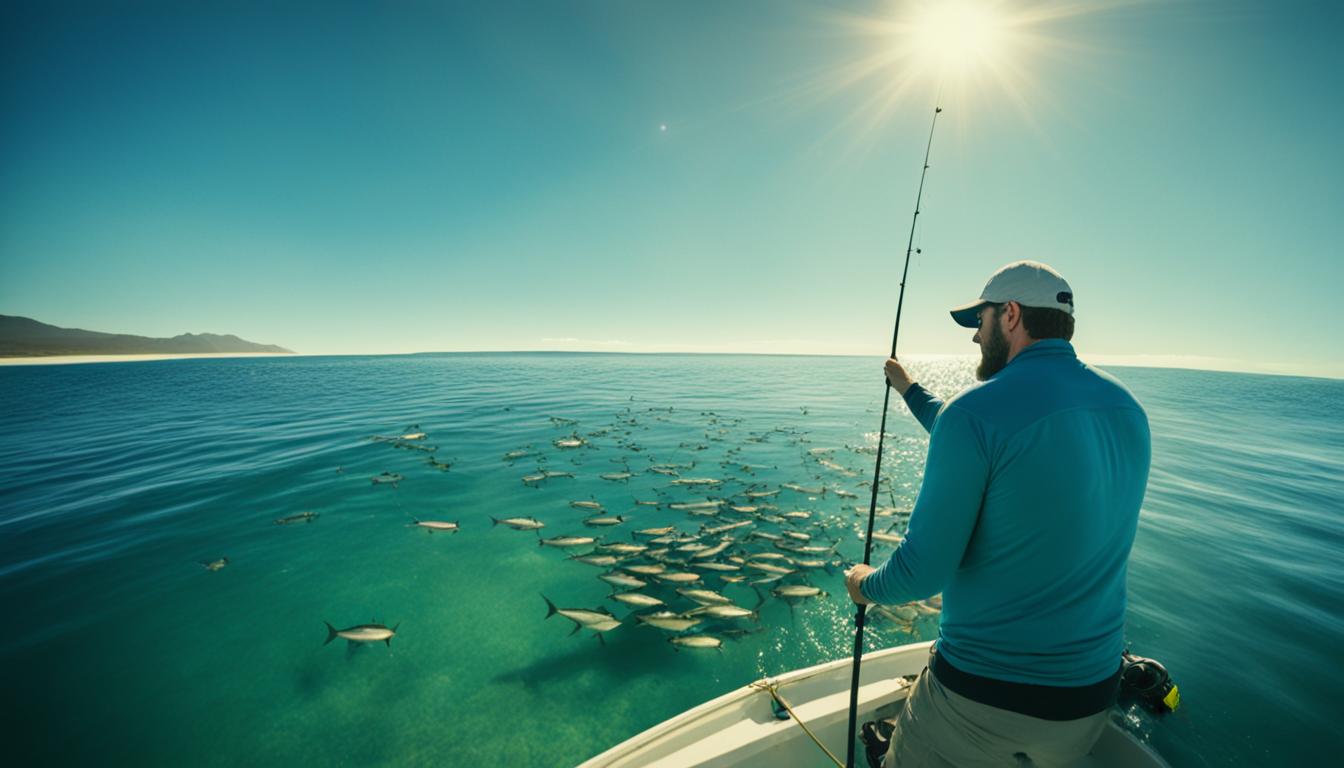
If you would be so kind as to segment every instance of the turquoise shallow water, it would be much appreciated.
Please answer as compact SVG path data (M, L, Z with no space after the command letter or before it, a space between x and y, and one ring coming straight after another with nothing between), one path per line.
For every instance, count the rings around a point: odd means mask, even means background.
M9 754L23 764L482 764L571 765L679 711L762 676L849 654L853 617L837 572L811 575L830 595L793 608L773 598L761 605L762 630L728 642L723 651L675 651L658 629L625 625L607 634L605 646L547 613L540 592L564 607L606 607L624 617L594 569L538 544L536 535L491 525L490 517L535 515L551 534L591 532L569 500L595 499L631 520L602 534L627 540L631 529L671 524L693 531L706 519L635 504L634 499L692 500L790 484L827 487L819 497L784 489L773 500L782 510L811 510L817 524L800 527L852 559L861 554L861 519L881 403L880 360L848 358L505 354L180 361L0 369L0 594L12 625L0 640ZM1134 651L1164 660L1181 685L1186 705L1161 721L1131 710L1129 724L1177 766L1321 765L1344 748L1340 724L1344 521L1344 382L1173 370L1115 369L1150 411L1155 465L1131 564L1128 636ZM917 490L926 440L899 405L889 420L886 505L908 506ZM343 627L373 619L401 625L391 647L324 645L326 620ZM969 362L913 363L920 380L946 396L971 383ZM428 465L427 454L368 439L412 426L425 431L448 472ZM718 491L675 488L649 464L695 461L683 476L729 478ZM927 618L908 628L875 622L871 648L933 637L937 627ZM406 525L412 517L460 521L460 534L429 534ZM573 472L530 488L519 480L540 467ZM273 519L307 509L321 513L314 523L276 526ZM809 451L823 448L855 477L819 464ZM576 431L590 446L562 451L551 442ZM722 591L751 608L756 593L740 584ZM395 488L369 482L385 470L405 476ZM501 456L526 445L538 455L507 463ZM625 483L598 478L627 467L635 474ZM197 563L222 557L230 565L211 573Z

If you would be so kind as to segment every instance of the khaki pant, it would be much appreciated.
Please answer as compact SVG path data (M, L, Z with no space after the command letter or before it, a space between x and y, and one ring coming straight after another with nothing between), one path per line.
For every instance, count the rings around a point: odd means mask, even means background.
M892 745L884 761L885 768L974 768L993 766L1024 766L1049 767L1073 765L1089 752L1107 725L1108 711L1071 721L1054 721L1037 718L975 702L943 687L926 666L915 683L892 733Z

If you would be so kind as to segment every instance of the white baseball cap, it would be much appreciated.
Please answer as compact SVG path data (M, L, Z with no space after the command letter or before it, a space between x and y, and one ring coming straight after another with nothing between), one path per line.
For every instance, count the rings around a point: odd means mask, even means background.
M1061 275L1048 265L1038 262L1025 260L1008 264L997 271L991 276L980 296L977 300L951 310L952 317L959 325L970 328L979 328L979 311L988 304L999 304L1014 300L1024 307L1036 307L1062 310L1072 316L1074 312L1073 291Z

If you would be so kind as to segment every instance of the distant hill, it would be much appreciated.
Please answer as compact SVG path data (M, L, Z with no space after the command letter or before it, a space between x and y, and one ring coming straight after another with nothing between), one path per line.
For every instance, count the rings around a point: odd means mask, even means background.
M122 334L114 334L56 327L23 317L0 315L0 357L72 355L171 354L245 353L294 353L290 350L278 346L253 343L233 335L201 334L184 334L169 338L156 338Z

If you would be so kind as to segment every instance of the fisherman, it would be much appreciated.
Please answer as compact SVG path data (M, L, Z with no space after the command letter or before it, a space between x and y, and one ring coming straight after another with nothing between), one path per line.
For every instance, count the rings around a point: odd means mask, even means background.
M859 564L846 572L846 587L855 603L895 605L944 593L939 637L897 720L885 766L1067 765L1087 754L1102 732L1120 683L1128 560L1147 483L1151 451L1147 414L1126 388L1110 376L1079 361L1070 343L1075 327L1073 289L1052 267L1036 262L1020 260L993 273L979 299L951 311L954 321L975 331L982 358L975 374L981 383L944 402L917 383L894 357L885 362L886 381L900 392L914 416L931 434L924 477L904 541L880 568Z

